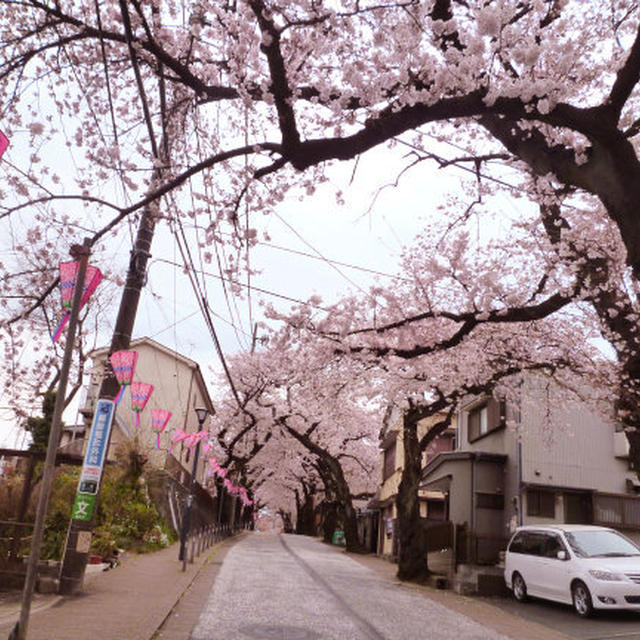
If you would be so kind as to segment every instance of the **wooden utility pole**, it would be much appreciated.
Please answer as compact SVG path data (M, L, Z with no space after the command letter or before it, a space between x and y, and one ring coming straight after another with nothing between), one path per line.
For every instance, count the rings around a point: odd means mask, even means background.
M129 348L134 324L141 292L146 280L146 269L155 227L155 219L149 207L145 207L142 214L129 264L125 287L122 295L109 353ZM87 542L91 537L95 525L93 516L89 522L72 518L69 526L60 574L60 594L75 594L81 590L89 554ZM119 392L119 385L110 367L107 365L99 393L99 398L113 400ZM107 452L109 446L107 441Z
M47 508L53 482L57 449L60 440L61 424L69 372L72 358L81 300L84 288L85 277L90 249L90 241L85 239L83 246L74 245L71 250L71 256L79 262L62 365L48 442L47 452L44 465L40 496L38 502L22 599L20 618L13 635L18 640L25 640L26 636L31 605L36 579Z

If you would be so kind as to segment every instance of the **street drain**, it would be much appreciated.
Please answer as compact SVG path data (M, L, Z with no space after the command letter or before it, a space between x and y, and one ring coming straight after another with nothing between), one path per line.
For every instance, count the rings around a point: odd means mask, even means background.
M257 640L314 640L320 637L318 633L301 627L282 625L272 625L257 624L240 627L239 631L244 635Z

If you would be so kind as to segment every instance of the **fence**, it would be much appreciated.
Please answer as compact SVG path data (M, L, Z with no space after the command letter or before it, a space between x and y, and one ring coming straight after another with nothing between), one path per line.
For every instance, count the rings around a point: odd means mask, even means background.
M252 527L252 524L237 525L233 526L228 524L209 524L192 529L190 534L187 539L186 544L182 570L185 571L187 562L193 563L195 558L219 541L223 539L231 536L242 530L246 530Z
M479 534L469 530L465 525L456 525L455 546L457 564L467 564L490 565L499 563L500 552L506 549L508 539L503 536L495 536Z
M10 564L18 559L28 555L31 538L30 532L33 528L34 524L14 521L0 521L0 569L6 568Z

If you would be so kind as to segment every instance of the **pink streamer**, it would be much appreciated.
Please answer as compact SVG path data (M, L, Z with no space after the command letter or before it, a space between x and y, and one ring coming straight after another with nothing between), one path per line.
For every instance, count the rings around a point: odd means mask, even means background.
M9 145L9 141L5 134L1 131L0 132L0 159L8 147Z
M54 344L59 338L62 334L64 328L66 324L70 317L70 315L67 311L63 316L53 334L51 337Z
M126 386L122 385L124 386L121 386L117 395L114 401L116 405L119 404L122 399L124 395Z

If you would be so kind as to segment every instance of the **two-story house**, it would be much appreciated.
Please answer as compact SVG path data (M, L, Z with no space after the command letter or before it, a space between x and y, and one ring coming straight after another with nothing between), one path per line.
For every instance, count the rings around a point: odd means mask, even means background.
M398 409L387 415L380 433L381 468L380 488L376 497L369 505L369 509L375 509L378 513L378 539L377 554L392 559L396 557L398 540L396 528L396 498L404 464L402 421L402 415ZM445 495L438 489L423 488L419 493L421 518L433 520L446 520L446 512ZM423 457L423 466L439 453L452 450L454 446L456 429L454 424L431 443ZM421 438L432 424L438 421L438 416L422 420L418 426L418 434Z
M172 446L172 437L178 428L187 433L195 433L199 428L195 407L205 407L213 414L214 408L198 363L146 337L131 341L130 349L138 352L134 380L152 384L154 389L146 406L140 416L139 426L136 426L136 416L131 407L130 389L126 391L117 407L109 450L109 458L113 459L127 450L135 450L146 458L148 467L172 477L181 487L188 487L193 469L194 450L181 442ZM89 356L93 363L88 386L79 410L90 426L105 368L108 351L107 347L94 350ZM151 412L154 408L170 411L172 415L158 442L152 429ZM207 483L207 462L205 456L200 455L195 477L197 483L203 488ZM171 519L177 524L178 516L172 498L169 502ZM182 494L184 490L176 485Z
M443 491L447 517L457 526L458 561L481 564L495 563L509 536L517 525L555 522L600 524L616 528L631 536L640 538L640 498L636 494L638 483L637 476L629 467L625 434L620 431L611 417L601 415L585 402L554 393L553 382L541 376L530 375L524 378L519 403L510 403L491 397L474 398L461 406L458 415L458 430L455 450L435 455L423 468L422 489Z

